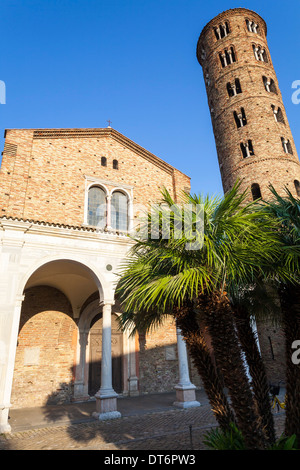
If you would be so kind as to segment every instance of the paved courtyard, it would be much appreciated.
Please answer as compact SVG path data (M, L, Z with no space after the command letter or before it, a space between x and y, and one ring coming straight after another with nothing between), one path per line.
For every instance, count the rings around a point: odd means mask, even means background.
M61 406L38 408L23 410L11 410L10 419L12 430L10 434L0 436L0 450L7 450L142 450L181 451L204 450L203 437L208 430L217 425L205 394L199 390L196 397L201 402L201 407L184 410L175 408L173 404L175 398L174 394L151 395L142 397L119 399L119 409L122 414L122 418L101 422L91 418L91 413L95 408L94 402ZM275 415L278 432L282 431L284 419L284 414L280 413Z

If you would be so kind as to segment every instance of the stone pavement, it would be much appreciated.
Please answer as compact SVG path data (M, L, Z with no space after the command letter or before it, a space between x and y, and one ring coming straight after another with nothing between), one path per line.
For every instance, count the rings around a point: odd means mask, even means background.
M0 450L124 450L128 451L139 450L184 451L199 450L205 449L203 442L203 436L210 429L217 425L204 392L197 390L197 399L201 402L201 407L182 410L174 407L175 394L162 394L118 399L118 409L123 414L121 418L108 421L99 421L91 418L91 413L95 407L94 402L61 406L39 408L23 410L11 410L10 421L12 433L0 436ZM283 423L283 413L276 415L276 421L279 425Z

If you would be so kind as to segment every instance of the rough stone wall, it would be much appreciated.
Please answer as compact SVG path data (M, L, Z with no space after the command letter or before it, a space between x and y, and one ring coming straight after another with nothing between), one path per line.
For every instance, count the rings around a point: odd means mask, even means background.
M271 182L277 190L282 193L285 185L296 195L294 180L300 181L300 168L297 152L286 114L266 37L267 29L264 20L254 12L241 8L225 11L208 23L201 33L197 48L197 56L203 70L216 145L224 191L226 192L232 187L236 180L242 180L242 189L250 188L252 183L259 184L263 199L271 196L268 187ZM219 56L225 49L229 50L232 46L236 61L223 68ZM247 123L244 127L237 128L233 113L238 112L244 107ZM242 92L234 96L228 96L227 83L232 83L239 78ZM226 21L229 26L229 33L224 37L217 40L214 28ZM252 140L254 155L245 158L242 153L240 143ZM268 62L258 61L254 56L253 45L259 46L266 51ZM272 79L276 88L276 93L267 91L263 81L263 77ZM275 121L272 105L280 108L284 119L284 123ZM256 22L259 28L257 33L248 31L246 19ZM289 140L293 154L285 153L282 143L281 138Z

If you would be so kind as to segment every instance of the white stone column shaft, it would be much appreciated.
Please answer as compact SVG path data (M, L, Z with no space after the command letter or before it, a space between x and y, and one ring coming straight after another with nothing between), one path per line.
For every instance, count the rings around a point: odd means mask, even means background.
M179 374L179 382L177 386L175 386L176 392L176 400L174 405L182 408L196 407L201 405L196 399L195 391L196 387L191 383L189 375L188 361L186 345L179 328L177 328L177 346L178 352Z
M16 300L15 305L12 312L1 313L1 329L3 329L3 334L7 337L2 339L2 335L0 335L1 350L0 361L0 433L10 432L11 428L8 422L8 417L12 387L14 367L15 361L17 342L21 310L23 297L20 299Z

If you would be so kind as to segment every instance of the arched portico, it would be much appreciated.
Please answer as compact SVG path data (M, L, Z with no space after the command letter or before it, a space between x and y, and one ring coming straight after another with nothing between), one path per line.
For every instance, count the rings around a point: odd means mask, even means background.
M22 276L15 291L17 294L12 304L13 306L11 313L5 317L7 323L5 341L1 341L3 359L0 358L1 365L6 367L2 367L1 382L1 387L2 395L0 398L1 403L0 418L0 432L10 432L10 427L8 421L8 411L11 406L10 399L11 395L16 354L16 350L22 305L24 298L24 292L28 289L40 286L48 286L60 290L68 299L72 307L72 314L74 321L78 322L79 317L82 306L89 295L93 292L98 291L103 310L113 303L113 282L107 280L103 274L86 259L50 256L42 259L35 263L28 269L27 273ZM110 346L106 339L105 360L108 365L111 361L111 355ZM110 314L106 314L106 330L109 329L111 319ZM103 330L103 337L107 335L107 331ZM116 399L113 410L116 411Z

